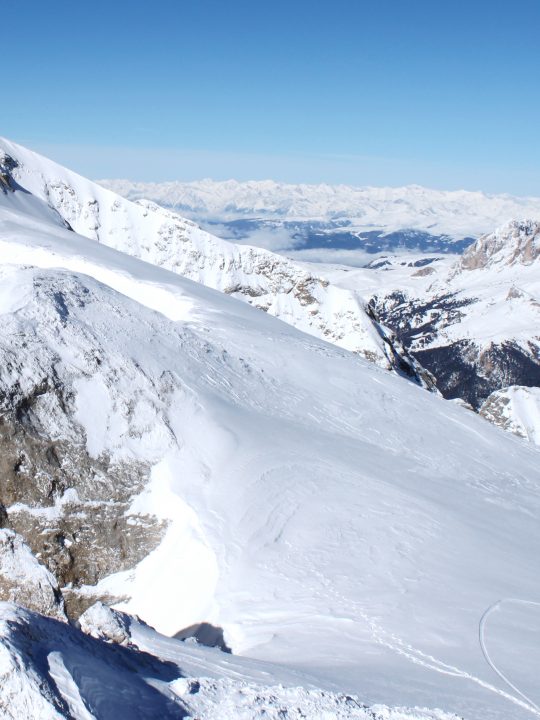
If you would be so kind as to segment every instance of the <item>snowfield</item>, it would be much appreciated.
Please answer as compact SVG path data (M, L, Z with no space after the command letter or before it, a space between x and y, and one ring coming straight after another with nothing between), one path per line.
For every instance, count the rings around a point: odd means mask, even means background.
M528 701L508 686L486 661L479 642L479 623L486 609L503 598L539 599L538 545L540 541L540 469L538 451L473 414L365 360L223 294L73 232L44 198L11 186L0 192L0 382L3 422L14 424L10 442L26 442L23 460L8 469L22 480L2 487L6 526L15 526L42 561L54 568L70 603L102 598L170 636L205 622L221 630L232 655L192 646L159 636L132 620L130 643L159 659L137 656L57 622L2 605L0 707L7 717L138 717L129 709L138 704L140 717L302 717L447 720L453 713L471 720L522 720L538 715L538 614L510 616L486 629L493 660L516 687L527 687ZM95 549L83 540L98 522L108 523L112 513L113 529L123 522L134 539L116 556L117 535L98 532ZM40 442L58 454L44 475L23 472ZM100 576L87 552L102 553L111 571ZM55 556L40 539L45 532L64 538ZM211 679L192 686L178 676ZM59 465L62 481L46 484ZM389 708L441 708L445 711L393 710ZM347 695L372 708L352 707Z

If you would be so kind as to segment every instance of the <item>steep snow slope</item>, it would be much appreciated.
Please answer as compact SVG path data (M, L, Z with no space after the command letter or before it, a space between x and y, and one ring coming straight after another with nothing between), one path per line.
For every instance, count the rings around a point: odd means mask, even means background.
M345 226L367 231L378 230L389 232L410 229L426 231L433 235L448 235L453 238L476 237L515 217L531 217L540 219L540 198L522 198L505 195L489 195L479 192L432 190L418 186L394 188L354 187L343 185L293 185L268 181L237 182L233 180L222 182L207 180L190 182L142 183L125 180L107 180L100 183L131 200L148 199L198 219L229 220L241 218L254 218L296 221L308 220L325 222L340 221Z
M314 687L309 676L268 664L231 658L220 653L165 638L132 618L101 607L91 608L82 619L86 635L72 627L62 626L55 621L4 603L0 603L0 719L5 720L50 720L68 717L80 720L169 720L189 717L204 720L298 720L328 718L339 720L456 720L456 716L437 711L381 707L366 708L358 698L321 690Z
M84 236L157 265L241 299L311 334L358 353L381 366L398 372L428 386L432 383L393 340L392 335L366 314L362 300L355 292L336 287L281 256L253 247L235 245L208 234L189 221L150 203L135 204L22 147L0 139L0 173L5 205L33 214L45 213Z
M540 388L534 387L512 386L496 391L489 396L480 409L480 414L493 423L519 436L540 445Z
M462 397L477 408L494 391L513 385L540 386L540 223L533 221L512 221L493 233L483 236L448 270L445 263L434 263L424 269L432 268L434 272L420 279L412 277L401 287L384 284L386 279L393 280L388 272L379 290L374 290L373 303L382 321L391 326L406 347L437 379L438 387L446 397Z
M6 525L14 527L62 580L73 611L98 597L109 597L170 635L203 621L222 629L234 653L275 661L311 674L320 686L357 694L367 703L441 707L474 720L530 717L532 705L505 687L485 661L478 643L478 621L486 608L503 597L537 598L540 592L536 547L540 539L540 475L537 452L478 418L334 346L304 334L229 297L77 235L57 224L44 204L42 220L17 211L7 195L0 195L0 248L3 265L0 302L1 388L5 459L17 447L2 487ZM514 684L534 687L537 663L535 637L519 631L524 621L535 628L539 619L533 615L488 630L487 640L496 643L499 661Z

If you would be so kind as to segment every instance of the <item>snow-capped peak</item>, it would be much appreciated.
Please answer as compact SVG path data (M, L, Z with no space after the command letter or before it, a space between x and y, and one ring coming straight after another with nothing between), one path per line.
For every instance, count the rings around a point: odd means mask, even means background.
M540 222L533 220L513 220L494 231L481 237L469 248L464 253L458 264L459 269L466 270L517 265L515 264L530 265L536 262L540 255Z

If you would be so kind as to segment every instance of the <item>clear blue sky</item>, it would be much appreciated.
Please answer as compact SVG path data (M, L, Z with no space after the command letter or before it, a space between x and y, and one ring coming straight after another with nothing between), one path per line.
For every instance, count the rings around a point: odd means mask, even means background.
M64 0L13 0L2 4L3 53L1 77L2 103L0 134L40 150L92 177L126 177L143 180L214 178L272 178L289 181L389 184L417 183L442 188L464 188L540 195L540 0L311 0L153 0L94 0L90 3Z

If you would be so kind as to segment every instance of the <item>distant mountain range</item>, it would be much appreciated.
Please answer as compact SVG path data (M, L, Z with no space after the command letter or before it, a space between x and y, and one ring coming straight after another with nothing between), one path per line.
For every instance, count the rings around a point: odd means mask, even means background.
M142 183L125 180L101 180L101 184L131 200L147 199L188 217L219 235L241 242L265 245L276 250L305 249L362 250L373 253L401 248L434 252L460 252L479 236L512 219L524 217L540 220L540 198L505 195L490 195L480 192L434 190L414 185L396 188L356 187L341 185L294 185L268 181L239 182L234 180L220 182L209 180L189 182Z

